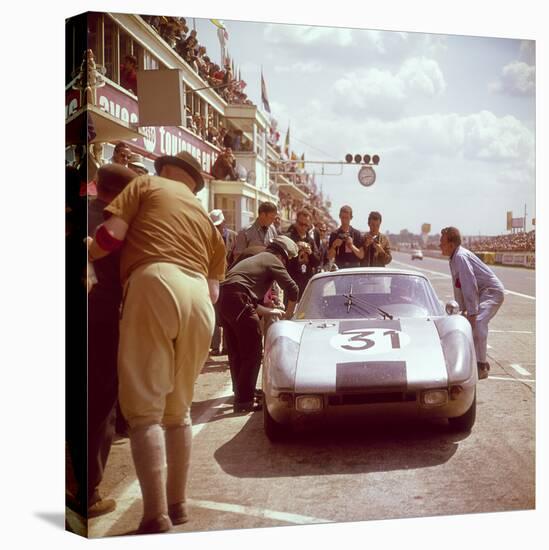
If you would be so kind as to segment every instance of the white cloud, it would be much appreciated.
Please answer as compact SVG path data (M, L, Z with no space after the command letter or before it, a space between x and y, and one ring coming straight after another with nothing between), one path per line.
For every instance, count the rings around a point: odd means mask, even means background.
M521 61L515 61L508 64L502 69L502 73L500 78L497 82L493 83L490 87L493 92L517 96L521 96L534 94L535 90L535 66L526 63Z
M512 116L497 117L489 111L483 111L476 114L465 117L463 121L463 152L466 157L492 161L505 161L526 160L534 154L535 146L535 138L531 131L524 126L519 120Z
M298 25L270 24L265 26L264 35L265 41L273 45L290 48L293 58L303 55L307 57L313 54L338 65L355 65L362 62L371 55L379 56L385 60L398 63L402 59L412 56L420 56L435 57L446 49L446 37L442 35L431 35L424 33L416 33L349 28L318 27ZM348 56L341 56L338 48L345 48Z
M270 24L265 26L264 37L268 43L277 44L283 44L287 46L298 45L316 46L321 44L326 45L347 46L352 43L351 29L341 28L317 27L296 25L274 24Z
M442 94L446 88L446 84L441 70L438 64L435 60L424 58L411 58L406 61L400 69L397 76L403 82L405 87L408 92L417 92L429 96L434 96Z
M336 103L339 107L339 113L343 109L348 113L355 115L357 110L362 113L372 117L385 118L398 118L401 114L407 100L414 97L433 97L444 93L446 86L443 74L438 64L435 60L423 58L412 58L405 61L397 72L375 68L348 73L334 83L334 89L336 93Z
M322 66L319 62L315 61L310 62L297 62L292 65L288 65L280 66L282 65L275 66L274 71L278 73L290 72L305 73L314 73L322 71Z

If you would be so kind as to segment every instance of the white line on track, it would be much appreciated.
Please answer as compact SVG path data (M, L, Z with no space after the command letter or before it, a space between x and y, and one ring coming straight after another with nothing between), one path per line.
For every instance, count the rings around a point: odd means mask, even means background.
M494 330L490 329L489 332L492 333L506 333L525 334L534 334L534 332L532 331L525 331L505 330Z
M509 377L501 377L489 375L488 379L486 380L499 380L517 382L530 382L535 383L535 379L520 379Z
M141 498L141 494L138 480L136 479L128 485L123 487L118 487L108 496L116 501L117 505L116 509L111 513L101 517L89 527L90 537L95 538L105 537L113 527L134 503L136 499ZM193 426L193 438L206 426L208 422L217 412L217 408L211 406L196 420ZM227 395L227 392L231 392L231 384L229 381L212 399L220 399Z
M395 264L399 264L404 266L410 269L415 269L415 270L437 275L446 278L451 278L451 276L447 273L440 272L426 269L422 268L417 268L414 266L409 266L411 265L397 260L393 260L392 263ZM527 299L536 300L536 297L512 291L506 289L504 294L510 294L525 298Z
M510 367L514 369L517 373L523 376L531 376L531 373L527 370L518 364L510 364Z
M272 519L295 524L330 523L333 521L324 519L301 515L262 509L254 507L200 500L189 499L188 504L196 506L216 510L241 514L263 518Z

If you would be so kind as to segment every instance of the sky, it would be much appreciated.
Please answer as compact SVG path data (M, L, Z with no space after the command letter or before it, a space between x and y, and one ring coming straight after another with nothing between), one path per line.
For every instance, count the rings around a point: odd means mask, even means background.
M418 234L423 223L430 223L433 233L450 224L459 227L464 235L493 235L506 233L506 211L512 211L514 217L523 217L526 205L528 231L535 213L535 146L536 96L535 41L529 40L345 28L291 24L249 22L223 19L229 35L228 50L247 85L246 91L254 103L261 107L260 74L262 66L271 108L283 141L290 125L290 149L310 160L344 160L345 153L380 154L376 183L368 188L360 186L357 166L324 166L309 164L306 169L318 173L316 180L332 201L332 214L336 220L340 205L349 204L354 208L353 225L366 230L368 213L374 209L383 213L383 230L398 234L403 228ZM208 55L217 63L221 56L215 26L207 19L195 18L199 42L207 47ZM194 19L181 12L191 27Z

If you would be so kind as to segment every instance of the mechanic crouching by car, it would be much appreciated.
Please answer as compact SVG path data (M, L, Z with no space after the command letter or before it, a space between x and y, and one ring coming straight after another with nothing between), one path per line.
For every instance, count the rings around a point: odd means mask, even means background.
M449 256L450 268L455 299L471 324L474 339L479 379L487 378L490 367L487 361L487 349L488 323L495 315L504 301L504 286L491 269L478 258L475 254L461 246L461 236L459 230L454 227L446 227L441 230L440 248L444 256Z
M239 262L228 271L225 281L220 285L220 294L217 306L226 335L228 356L234 393L234 412L247 412L259 409L254 404L254 393L262 358L262 335L259 314L290 318L293 314L299 294L298 286L289 275L287 269L288 261L298 256L298 246L286 236L278 236L267 246L266 250ZM266 308L259 303L263 298L275 280L288 296L288 305L285 315L283 310Z
M360 267L360 262L364 257L364 251L362 247L363 240L360 232L352 227L351 228L350 222L353 216L351 206L345 205L341 207L339 214L341 225L337 230L330 235L328 249L328 257L331 262L335 260L335 263L339 269L345 268Z

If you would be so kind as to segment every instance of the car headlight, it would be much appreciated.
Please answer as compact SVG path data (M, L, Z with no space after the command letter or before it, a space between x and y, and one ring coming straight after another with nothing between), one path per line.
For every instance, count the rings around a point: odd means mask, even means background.
M437 406L442 405L448 402L448 391L445 389L440 389L438 390L427 390L422 393L421 399L423 404L427 406Z
M322 396L314 395L302 395L296 397L295 402L296 410L304 412L313 412L321 410L323 406L323 401Z

